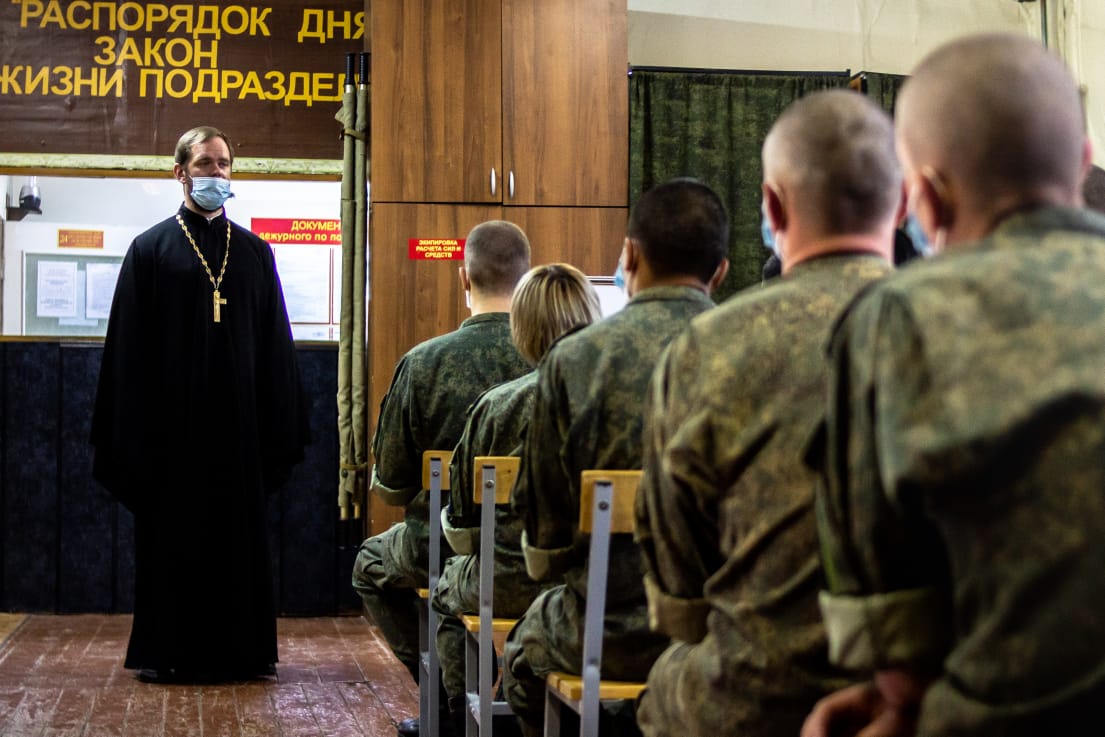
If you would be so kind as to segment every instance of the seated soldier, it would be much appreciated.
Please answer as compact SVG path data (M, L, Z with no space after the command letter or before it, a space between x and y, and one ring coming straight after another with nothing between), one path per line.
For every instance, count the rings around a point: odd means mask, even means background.
M578 530L581 471L589 469L640 469L643 405L651 373L665 347L695 316L714 306L708 295L726 274L729 224L724 205L710 188L694 180L680 179L663 183L644 194L633 208L621 256L630 300L620 312L561 339L550 349L539 367L533 414L525 436L514 502L525 523L523 549L528 571L533 578L560 583L539 595L509 635L505 653L504 692L527 734L542 733L546 675L556 670L580 674L586 587L586 547ZM667 640L648 631L640 551L630 538L612 543L603 668L605 678L642 681Z
M958 39L927 55L903 87L897 103L897 145L913 210L941 254L880 281L851 306L831 337L826 433L808 456L825 474L818 510L828 591L821 596L831 655L836 663L873 676L873 680L826 697L812 713L802 735L889 735L1034 737L1099 733L1105 688L1105 588L1100 584L1105 552L1105 221L1082 207L1081 185L1091 157L1077 85L1062 61L1030 37L989 33Z
M890 117L869 99L854 92L839 90L810 94L787 107L763 144L763 205L782 259L783 273L770 289L750 288L699 317L674 342L653 376L646 419L644 473L637 501L637 533L645 558L650 620L654 628L674 641L652 668L638 707L638 723L646 737L696 735L748 737L794 737L813 703L848 681L830 664L818 604L821 577L814 509L815 475L801 464L802 449L825 409L823 345L834 320L857 291L889 272L902 189Z
M428 585L428 492L421 487L422 452L453 449L461 435L467 407L488 387L523 375L529 368L510 340L508 308L515 284L529 268L530 244L519 227L504 221L489 221L476 226L467 237L460 277L464 290L468 292L471 315L458 329L415 346L399 361L390 387L383 401L373 443L372 490L387 504L406 505L405 521L362 542L353 569L353 587L360 594L367 612L397 657L418 681L418 600L416 589ZM400 722L399 734L418 734L417 719Z
M481 470L472 467L475 456L520 455L524 429L530 417L537 380L536 370L525 375L486 391L469 410L465 430L455 450L450 471L451 485L451 504L443 518L445 534L456 555L446 562L432 603L441 615L437 643L445 688L451 702L465 697L465 632L459 616L479 611L479 512L473 501L473 483ZM593 322L601 317L598 295L582 273L568 264L549 264L533 268L521 279L512 298L510 320L512 337L522 356L535 367L547 350L561 335ZM493 612L496 617L517 618L549 583L533 581L526 573L521 547L522 522L505 504L496 510ZM453 713L463 717L463 710L451 709ZM460 724L454 724L455 732L463 729Z

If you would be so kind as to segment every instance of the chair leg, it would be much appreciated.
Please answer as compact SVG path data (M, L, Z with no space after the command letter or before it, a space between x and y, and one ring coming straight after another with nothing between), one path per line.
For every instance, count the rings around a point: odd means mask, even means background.
M544 737L561 737L561 726L563 702L557 697L547 688L546 692L544 724Z

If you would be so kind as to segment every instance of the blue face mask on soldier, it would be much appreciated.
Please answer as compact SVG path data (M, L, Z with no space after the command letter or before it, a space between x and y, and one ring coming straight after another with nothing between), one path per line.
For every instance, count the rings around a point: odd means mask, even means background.
M902 225L902 229L910 239L915 250L924 257L932 255L933 250L917 218L912 214L908 214L905 219Z
M777 258L781 259L781 255L768 219L766 212L762 211L761 230L761 236L765 247L772 251Z
M230 181L220 177L193 177L191 196L196 205L207 211L214 211L222 207L226 200L234 196L230 189Z
M614 274L614 284L624 292L626 288L625 273L620 258Z

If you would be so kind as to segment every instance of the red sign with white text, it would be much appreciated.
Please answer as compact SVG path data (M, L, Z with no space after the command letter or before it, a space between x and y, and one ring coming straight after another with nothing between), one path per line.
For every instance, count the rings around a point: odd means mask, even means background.
M341 220L334 219L251 218L251 231L272 245L282 245L286 244L338 246L342 245Z
M411 238L408 242L408 259L413 260L464 260L465 238Z

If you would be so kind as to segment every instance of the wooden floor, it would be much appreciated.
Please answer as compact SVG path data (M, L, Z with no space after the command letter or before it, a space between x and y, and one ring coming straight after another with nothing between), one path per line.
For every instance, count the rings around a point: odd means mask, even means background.
M141 683L122 664L131 622L129 615L0 615L0 737L380 737L394 735L396 721L417 713L417 689L406 670L396 661L375 628L359 617L280 619L278 623L279 658L276 677L259 681L212 685L158 685Z

